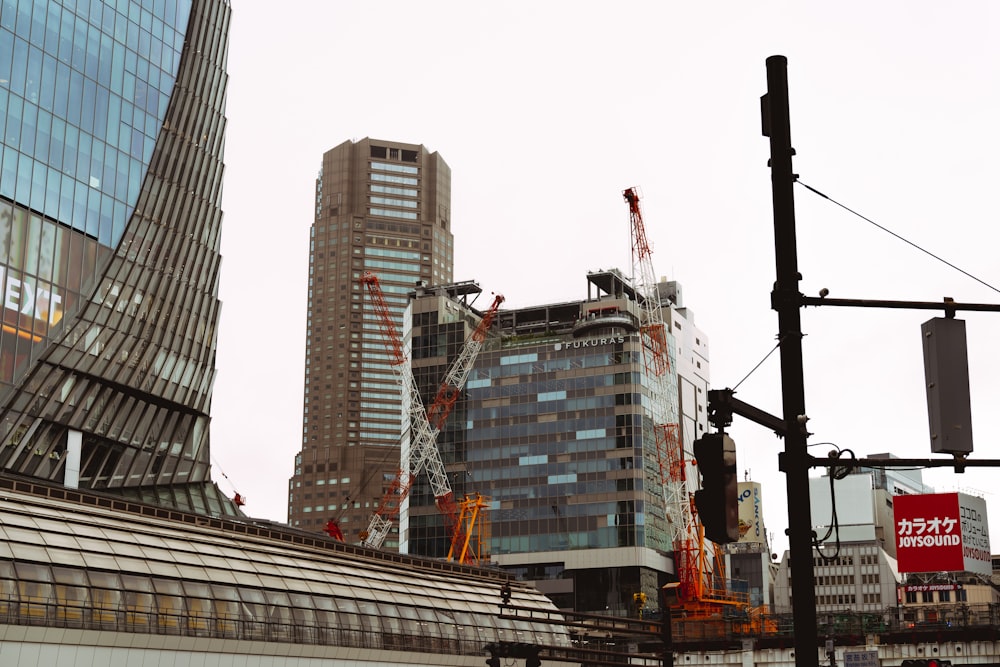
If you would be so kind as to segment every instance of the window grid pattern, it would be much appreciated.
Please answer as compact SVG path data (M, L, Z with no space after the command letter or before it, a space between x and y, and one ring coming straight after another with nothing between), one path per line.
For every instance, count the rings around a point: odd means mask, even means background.
M393 555L368 552L317 537L309 549L288 545L291 534L274 540L242 524L201 527L184 522L137 514L118 508L86 507L6 490L0 504L5 520L0 527L0 618L12 623L113 629L117 631L356 646L465 655L481 653L485 642L516 641L550 646L569 645L564 627L498 617L502 577L449 564L410 558L400 564ZM533 587L511 582L512 604L555 612L554 605Z
M465 416L467 460L476 488L487 489L491 498L492 554L641 546L669 551L671 547L664 523L663 502L651 425L645 398L647 391L639 338L630 335L622 341L578 348L550 343L483 352L468 385Z
M218 290L227 40L231 9L227 0L195 0L177 43L186 45L177 65L177 79L149 155L148 172L135 174L139 188L129 206L133 211L114 251L88 258L84 269L93 273L78 307L48 332L49 339L31 349L16 383L0 396L0 465L13 472L50 479L63 479L67 431L83 432L80 486L94 488L149 487L187 483L202 489L209 480L208 413L215 372L216 327L219 314ZM140 23L158 26L170 17L179 22L187 16L173 3L155 3L156 8L172 7L161 16L135 3L117 3L137 13ZM116 33L87 32L99 45ZM220 509L228 514L237 511L228 502ZM156 78L147 67L137 73Z

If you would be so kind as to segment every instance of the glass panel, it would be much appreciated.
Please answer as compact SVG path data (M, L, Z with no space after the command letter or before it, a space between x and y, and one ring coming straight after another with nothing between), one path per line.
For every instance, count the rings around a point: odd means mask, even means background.
M265 604L266 600L263 591L258 589L241 589L239 592L242 599L245 603Z
M153 588L157 593L176 596L180 596L184 595L184 591L181 582L176 580L157 578L152 579Z
M52 567L53 580L58 583L63 584L69 584L79 586L85 586L89 583L86 575L86 571L81 569L60 567Z
M234 637L238 636L240 626L239 622L241 617L241 606L238 601L230 599L217 599L213 601L215 630L218 635L229 637Z
M97 554L83 553L83 558L87 567L93 569L112 570L116 570L120 569L118 564L114 556L102 553Z
M18 597L18 588L17 581L5 573L0 576L0 618L6 617L8 614L13 613ZM14 573L10 572L11 576Z
M212 597L211 587L208 583L185 581L181 584L186 595L190 597L198 597L207 598Z
M187 614L186 623L189 634L202 635L210 634L212 630L212 613L213 605L211 600L198 597L187 597L186 602Z
M156 596L156 620L159 631L174 634L180 634L186 613L183 598L179 596L161 594Z

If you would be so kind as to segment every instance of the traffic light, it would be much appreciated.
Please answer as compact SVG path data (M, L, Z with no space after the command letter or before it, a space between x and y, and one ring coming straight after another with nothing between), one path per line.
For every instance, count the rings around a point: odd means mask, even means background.
M900 667L952 667L952 663L948 660L930 659L922 659L918 660L903 660Z
M694 453L701 476L701 488L695 492L694 499L700 521L704 528L706 538L718 544L725 544L739 541L739 515L735 443L726 433L709 433L694 442Z

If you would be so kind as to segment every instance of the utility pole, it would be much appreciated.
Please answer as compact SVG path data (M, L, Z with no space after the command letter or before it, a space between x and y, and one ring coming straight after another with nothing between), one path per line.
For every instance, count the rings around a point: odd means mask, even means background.
M766 58L767 94L761 99L763 132L770 140L770 159L775 247L776 279L772 293L772 308L778 312L783 414L785 428L784 449L781 467L785 473L788 504L788 531L794 613L794 646L796 667L818 667L818 639L812 553L811 511L809 494L807 438L803 371L799 281L801 277L798 271L793 189L796 176L792 169L793 149L791 143L786 57L777 55Z

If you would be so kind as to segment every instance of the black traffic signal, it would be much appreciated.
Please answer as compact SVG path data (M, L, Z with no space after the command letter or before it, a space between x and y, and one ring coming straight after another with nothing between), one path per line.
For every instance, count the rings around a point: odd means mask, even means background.
M903 660L900 667L952 667L952 663L948 660L930 659L922 659L918 660Z
M694 453L701 476L701 488L695 492L694 499L700 521L704 528L706 538L718 544L725 544L739 541L739 521L738 492L735 442L725 433L709 433L694 442Z

